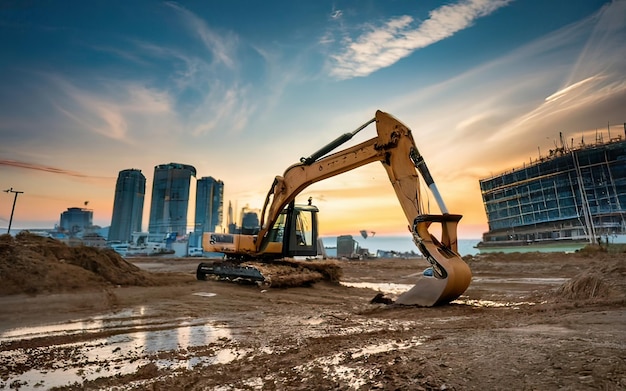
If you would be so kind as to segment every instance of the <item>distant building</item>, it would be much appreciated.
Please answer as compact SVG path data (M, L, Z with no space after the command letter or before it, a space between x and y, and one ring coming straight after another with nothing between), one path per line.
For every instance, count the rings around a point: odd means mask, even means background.
M223 213L223 199L224 183L211 177L203 177L197 181L196 193L195 216L194 234L201 236L203 232L215 232L217 226L222 225Z
M235 222L232 204L229 202L226 226L227 232L231 234L237 234L256 235L260 230L260 223L261 209L251 208L247 205L240 209L238 223Z
M60 228L70 236L79 236L86 231L93 227L93 210L79 207L72 207L61 213L60 220Z
M360 251L360 247L358 242L353 239L352 235L342 235L337 237L337 257L341 258L345 258L354 259L359 257Z
M86 233L82 238L80 245L88 246L92 247L105 248L107 247L106 239L100 235L96 233Z
M234 220L234 214L232 205L230 201L229 202L227 220L227 227L228 233L234 234L237 233L237 225Z
M260 217L261 212L258 210L249 208L248 206L241 209L241 225L239 228L239 233L250 235L255 235L259 232L260 228Z
M196 170L193 166L176 163L171 163L155 166L149 224L148 230L151 235L158 235L171 233L175 233L180 236L185 235L187 231L187 218L190 190L190 182L191 176L196 177Z
M605 142L600 139L593 144L582 144L576 148L564 144L532 163L479 181L483 202L488 220L489 231L483 234L483 240L476 246L482 250L505 251L511 249L518 251L523 248L548 251L552 249L563 250L562 245L574 249L602 240L606 243L626 243L626 141L620 135Z
M138 232L142 230L142 219L145 195L146 179L141 170L135 169L127 169L119 172L116 185L111 225L109 230L108 239L110 242L117 241L125 243L131 240L133 232Z

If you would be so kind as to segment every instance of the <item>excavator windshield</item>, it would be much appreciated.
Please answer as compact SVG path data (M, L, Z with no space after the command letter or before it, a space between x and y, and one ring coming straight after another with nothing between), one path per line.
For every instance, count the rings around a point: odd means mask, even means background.
M287 246L284 246L285 256L313 256L317 255L317 245L316 240L318 235L317 218L318 207L310 205L297 205L286 209L289 223L292 228L286 231L288 237Z
M268 246L280 242L283 250L283 256L307 256L316 255L318 230L317 225L317 216L318 208L311 205L290 205L281 212L272 227L268 232L266 242Z

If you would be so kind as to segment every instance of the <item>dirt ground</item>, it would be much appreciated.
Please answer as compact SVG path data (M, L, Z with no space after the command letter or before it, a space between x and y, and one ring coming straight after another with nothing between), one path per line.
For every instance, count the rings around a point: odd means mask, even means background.
M78 275L67 269L64 276L30 272L23 285L41 281L45 291L7 292L0 294L0 389L129 390L468 390L626 390L626 254L566 253L487 254L465 258L474 273L472 283L466 293L451 304L430 308L408 307L369 303L380 290L391 296L409 288L428 264L423 259L377 259L362 261L338 261L342 271L341 283L319 282L310 287L274 288L195 279L195 270L201 259L129 259L129 266L115 258L111 267L123 268L126 278L120 284L85 275L90 284L86 286L72 279L74 288L62 287L66 274ZM9 287L9 271L37 257L19 252L15 244L0 240L0 284ZM60 264L76 263L66 248ZM102 268L82 265L83 270ZM54 254L37 252L44 258Z

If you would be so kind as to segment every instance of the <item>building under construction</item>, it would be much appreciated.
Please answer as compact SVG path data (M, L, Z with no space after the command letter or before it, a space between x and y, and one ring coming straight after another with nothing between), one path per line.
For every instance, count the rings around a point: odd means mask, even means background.
M505 249L509 247L532 246L539 250L542 246L577 245L581 247L588 243L626 243L626 144L625 137L621 135L606 142L599 139L592 145L581 145L575 148L563 144L551 151L548 157L544 157L528 165L479 181L489 227L477 247L486 250Z

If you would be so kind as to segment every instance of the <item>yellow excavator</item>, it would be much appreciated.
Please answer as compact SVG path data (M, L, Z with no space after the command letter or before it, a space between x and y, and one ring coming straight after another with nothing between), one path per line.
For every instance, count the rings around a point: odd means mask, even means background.
M432 268L432 276L422 276L412 288L398 297L394 303L405 305L432 306L448 303L463 294L470 284L472 275L469 267L458 254L457 239L457 224L463 216L449 213L422 156L416 146L410 129L387 112L377 111L375 117L352 132L346 133L286 170L283 175L275 178L266 197L261 214L260 224L243 225L239 234L203 233L203 247L205 252L216 252L225 254L226 261L201 263L197 270L197 279L206 279L206 275L262 281L271 279L263 271L262 265L274 262L287 262L297 256L312 257L318 254L317 207L310 204L302 205L295 204L295 197L309 185L346 172L373 162L381 162L387 174L409 224L414 242ZM436 200L442 215L424 214L420 203L420 174ZM331 153L373 122L376 123L377 137L337 152ZM428 229L433 223L441 225L439 240Z

